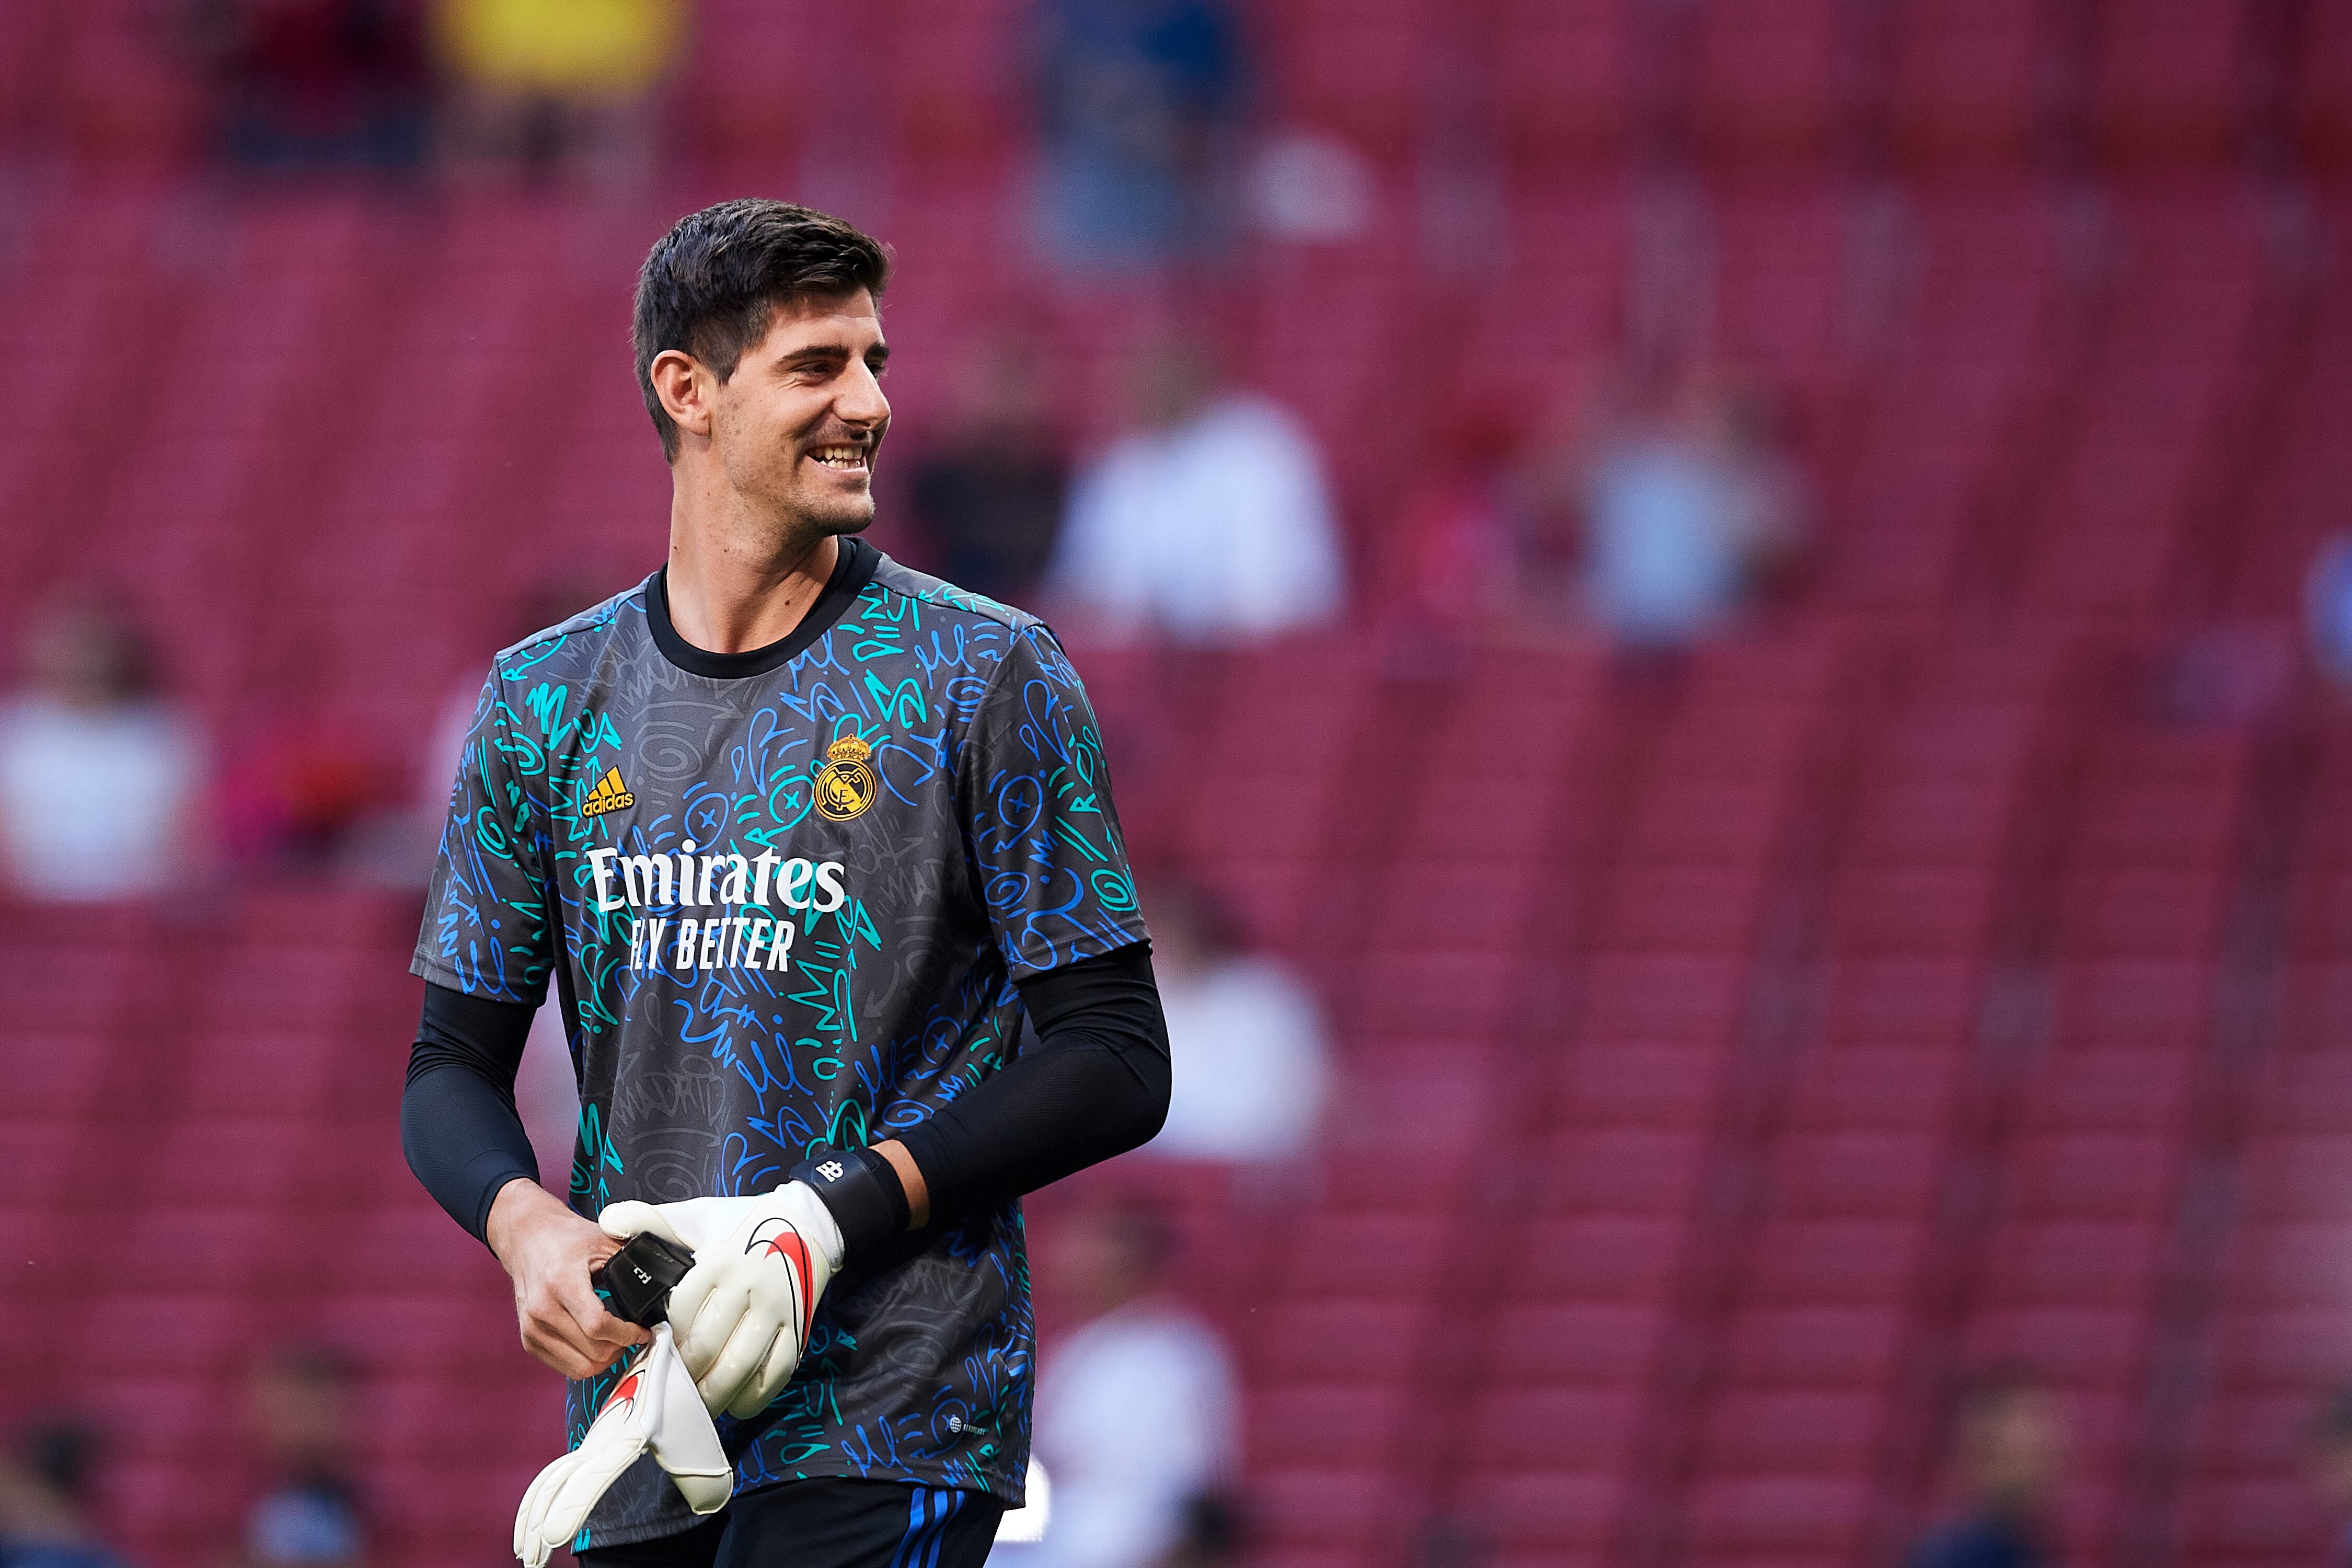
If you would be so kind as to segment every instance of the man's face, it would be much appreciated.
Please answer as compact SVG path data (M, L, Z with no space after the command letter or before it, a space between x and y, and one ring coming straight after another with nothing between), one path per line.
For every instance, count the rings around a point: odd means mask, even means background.
M714 447L734 489L775 511L805 520L825 534L855 533L871 522L876 510L870 484L876 457L889 423L890 408L878 383L888 353L873 297L863 289L848 295L788 303L776 309L764 337L743 353L730 379L711 393Z
M2017 1389L1990 1401L1972 1416L1969 1443L1973 1489L1982 1500L2015 1506L2039 1506L2055 1488L2063 1472L2066 1433L2063 1414L2054 1395L2038 1389Z

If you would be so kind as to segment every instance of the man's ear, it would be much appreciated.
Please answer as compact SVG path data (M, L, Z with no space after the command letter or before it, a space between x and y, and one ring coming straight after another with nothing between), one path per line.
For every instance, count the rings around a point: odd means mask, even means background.
M648 368L649 380L663 407L682 435L691 435L706 440L711 436L713 418L710 397L716 383L706 367L692 356L676 349L658 353Z

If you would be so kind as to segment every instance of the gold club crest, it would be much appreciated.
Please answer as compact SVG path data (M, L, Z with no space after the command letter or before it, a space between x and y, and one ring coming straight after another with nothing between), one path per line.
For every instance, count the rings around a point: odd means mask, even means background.
M821 815L834 821L845 821L862 815L873 803L879 789L877 778L868 763L872 749L865 740L852 736L836 740L825 750L826 762L814 776L814 806Z

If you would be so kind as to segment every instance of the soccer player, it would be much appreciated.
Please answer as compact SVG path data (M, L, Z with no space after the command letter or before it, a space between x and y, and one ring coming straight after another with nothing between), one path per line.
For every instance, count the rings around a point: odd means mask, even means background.
M420 1181L511 1275L524 1347L571 1381L571 1442L642 1405L672 1346L725 1445L702 1482L658 1441L609 1486L572 1542L592 1568L790 1562L801 1568L978 1564L1024 1483L1031 1406L1032 1328L1019 1194L1148 1140L1168 1103L1167 1040L1094 721L1080 683L1050 631L1034 617L902 567L856 537L874 517L873 470L889 423L880 312L887 253L846 223L780 201L736 200L687 216L653 247L636 288L636 378L674 478L667 562L640 584L497 656L465 751L413 968L427 987L403 1104L404 1147ZM511 1091L531 1012L551 990L565 1020L583 1106L566 1204L541 1187ZM590 1277L625 1237L648 1229L696 1251L656 1338L607 1313ZM547 1553L528 1500L516 1543L527 1561ZM715 1474L717 1513L699 1521L685 1500Z

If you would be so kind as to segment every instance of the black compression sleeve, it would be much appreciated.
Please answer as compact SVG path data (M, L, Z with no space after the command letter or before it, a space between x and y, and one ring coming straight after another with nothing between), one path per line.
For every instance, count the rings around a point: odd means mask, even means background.
M492 1202L509 1180L538 1178L535 1157L515 1105L515 1085L534 1009L527 1005L486 1000L427 982L418 1033L413 1047L401 1106L402 1145L410 1168L425 1189L457 1222L487 1245L486 1226Z
M1145 1142L1158 1131L1167 1114L1171 1079L1167 1033L1145 942L1035 976L1019 987L1040 1044L899 1136L922 1173L935 1217L990 1208Z

